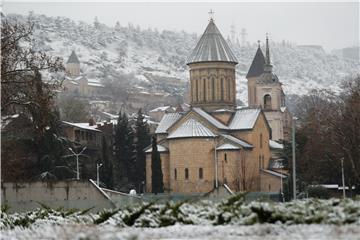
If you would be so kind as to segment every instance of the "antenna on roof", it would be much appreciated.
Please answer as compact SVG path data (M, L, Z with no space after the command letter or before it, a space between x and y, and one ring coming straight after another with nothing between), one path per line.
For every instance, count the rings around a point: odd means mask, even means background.
M214 13L215 13L211 8L209 12L208 11L209 17L209 21L214 21Z

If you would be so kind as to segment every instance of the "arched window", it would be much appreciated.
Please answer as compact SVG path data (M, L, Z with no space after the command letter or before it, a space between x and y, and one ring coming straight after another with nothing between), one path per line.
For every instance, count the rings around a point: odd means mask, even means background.
M227 164L227 154L225 152L224 156L224 160Z
M264 135L260 134L260 148L264 147L263 146L263 136Z
M177 171L178 170L174 169L174 179L177 180Z
M185 168L185 179L188 180L189 178L189 172L188 168Z
M199 179L203 179L203 169L201 168L199 168Z
M264 97L264 109L271 109L271 98L270 94L266 94Z

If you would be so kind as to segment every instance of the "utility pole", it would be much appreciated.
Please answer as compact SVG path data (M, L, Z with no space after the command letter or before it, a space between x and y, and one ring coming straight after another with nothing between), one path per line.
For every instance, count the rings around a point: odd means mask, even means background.
M344 169L344 158L341 158L341 162L342 178L342 182L343 190L342 188L343 192L343 196L344 200L346 198L345 185Z
M293 178L293 199L296 200L296 166L295 149L295 126L296 118L294 117L291 119L293 120L292 123L292 158Z
M214 156L215 172L215 186L217 190L218 187L218 166L217 151L217 142L215 137L214 139L215 146L214 151Z
M73 154L76 158L76 162L77 168L76 166L77 172L77 180L81 179L80 178L79 171L79 156L82 155L83 151L84 152L86 148L85 146L80 152L81 153L75 153L72 148L68 148Z
M100 182L99 179L99 170L102 166L104 164L97 164L97 185L98 187Z

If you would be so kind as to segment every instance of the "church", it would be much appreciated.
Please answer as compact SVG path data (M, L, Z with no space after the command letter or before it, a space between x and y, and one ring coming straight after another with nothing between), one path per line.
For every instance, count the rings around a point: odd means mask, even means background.
M81 72L80 66L80 62L74 50L73 50L66 63L66 75L65 79L63 83L65 93L68 93L83 97L95 97L101 95L103 91L104 86L96 79L91 79Z
M230 192L246 191L267 192L280 192L281 183L287 176L273 168L271 150L279 145L273 139L277 140L284 139L284 133L278 132L284 119L283 114L287 111L284 105L284 96L280 82L272 71L268 39L266 43L266 58L259 47L247 76L249 89L249 107L236 107L236 72L237 59L215 24L214 20L211 18L202 36L189 57L187 62L190 74L190 107L188 111L178 111L164 114L156 130L157 140L157 148L160 154L164 188L165 192L186 194L195 193L207 193L224 186ZM151 193L151 146L146 151L146 191Z

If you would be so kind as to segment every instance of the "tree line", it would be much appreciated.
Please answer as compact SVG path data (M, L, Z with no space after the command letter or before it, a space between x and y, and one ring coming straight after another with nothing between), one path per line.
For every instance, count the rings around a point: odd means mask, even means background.
M297 184L300 192L306 192L310 185L325 184L335 184L342 185L341 160L344 164L345 185L349 187L349 195L360 194L360 75L348 79L342 83L341 92L337 93L327 90L312 90L309 94L294 99L294 114L298 118L296 126L296 150ZM292 168L291 157L291 144L285 143L285 151L289 160L288 164L290 169ZM355 189L350 188L354 185Z

